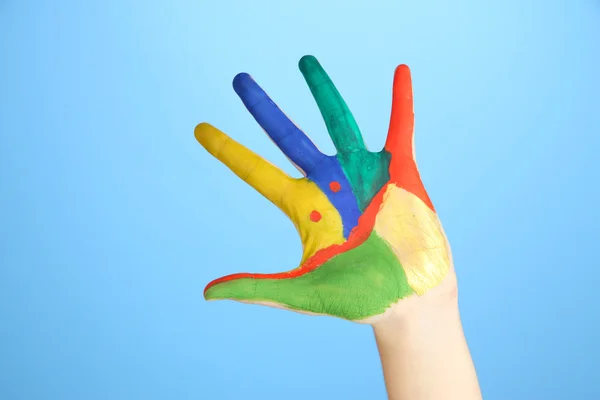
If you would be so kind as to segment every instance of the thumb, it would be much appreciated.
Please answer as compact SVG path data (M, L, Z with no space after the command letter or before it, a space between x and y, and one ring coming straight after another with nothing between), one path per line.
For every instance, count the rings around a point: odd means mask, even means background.
M381 314L399 299L412 294L413 290L408 283L404 270L386 242L376 235L371 235L367 240L355 248L332 257L320 264L310 266L304 265L291 271L277 274L252 274L246 273L230 275L211 282L205 290L204 296L208 300L227 299L288 309L300 312L323 315L330 315L353 321L357 321Z
M308 311L318 308L314 304L314 289L309 274L294 274L295 271L273 274L264 274L242 273L230 275L214 280L207 285L204 292L205 300L221 300L225 299L289 309L300 311Z

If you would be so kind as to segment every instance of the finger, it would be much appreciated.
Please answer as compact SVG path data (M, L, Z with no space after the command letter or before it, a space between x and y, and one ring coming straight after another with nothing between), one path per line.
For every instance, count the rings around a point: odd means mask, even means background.
M208 123L201 123L195 129L195 136L199 143L212 155L223 163L239 177L277 206L282 208L282 196L289 185L294 183L294 179L255 153L238 143L222 132Z
M314 97L324 119L329 133L336 148L340 153L346 153L365 149L364 142L356 122L345 102L329 77L315 57L311 56L304 56L299 63L299 67Z
M392 107L389 131L385 146L385 150L392 154L389 167L390 179L396 185L415 195L433 211L433 205L421 180L420 175L416 166L414 146L414 123L413 94L411 78L409 67L405 65L401 65L396 68L394 78Z
M234 89L248 110L263 129L288 158L293 163L306 175L311 172L314 168L325 157L308 137L287 117L256 82L247 73L241 73L234 78L233 85Z
M386 242L376 235L372 235L362 244L346 251L338 251L329 258L313 263L314 259L308 260L303 266L287 272L274 274L259 274L243 273L231 275L213 281L205 288L204 297L208 300L227 299L291 309L296 311L335 316L351 320L361 320L381 314L400 298L405 297L413 293L402 267Z
M225 299L284 308L290 308L303 311L311 311L315 308L311 306L311 298L314 298L314 288L309 280L305 278L294 278L284 277L288 273L274 274L259 274L241 273L223 277L212 282L205 288L204 297L208 300L220 300Z
M385 146L385 149L393 155L405 156L414 159L414 150L413 141L414 123L413 100L412 85L409 67L405 65L401 65L396 68L394 77L392 106L389 130ZM402 157L396 157L397 160Z

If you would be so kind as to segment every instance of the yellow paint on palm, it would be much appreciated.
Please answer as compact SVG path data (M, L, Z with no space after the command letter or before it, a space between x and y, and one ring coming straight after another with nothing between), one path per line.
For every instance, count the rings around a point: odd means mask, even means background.
M342 220L338 212L326 196L315 183L306 178L296 179L291 177L258 155L234 140L218 129L207 123L202 123L195 128L195 135L197 139L208 152L228 167L239 177L251 186L284 212L292 221L300 235L303 247L302 263L319 250L344 241Z
M376 218L374 229L389 245L398 258L405 271L409 284L418 295L422 295L427 291L440 283L449 271L451 264L450 248L437 214L428 207L415 195L393 184L388 184L380 210Z
M283 197L282 204L278 205L291 219L300 235L303 248L302 264L318 251L335 244L341 244L345 241L341 216L326 196L315 183L305 178L295 180Z

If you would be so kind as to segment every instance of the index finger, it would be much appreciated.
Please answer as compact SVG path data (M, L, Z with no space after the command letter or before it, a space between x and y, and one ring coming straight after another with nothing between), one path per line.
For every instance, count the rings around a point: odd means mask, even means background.
M195 129L195 136L199 143L212 155L224 164L239 177L281 209L284 211L283 196L290 184L294 184L294 179L258 155L234 140L218 129L207 123L201 123Z

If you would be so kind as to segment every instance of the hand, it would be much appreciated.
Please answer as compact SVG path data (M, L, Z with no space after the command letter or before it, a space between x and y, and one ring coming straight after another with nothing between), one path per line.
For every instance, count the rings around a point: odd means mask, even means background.
M338 153L334 157L321 153L312 142L276 105L248 74L238 74L232 85L250 113L287 157L305 176L300 179L294 179L207 123L199 124L195 130L195 137L210 153L284 212L292 221L299 232L303 247L303 255L299 266L287 272L273 274L239 273L216 279L207 285L204 295L207 300L228 299L283 308L305 313L334 316L357 322L376 323L413 297L417 300L448 277L454 278L450 249L438 217L421 181L414 157L412 85L409 68L402 64L395 71L391 120L384 150L370 153L366 148L357 125L347 106L325 71L313 56L305 56L300 60L299 67L316 101Z

